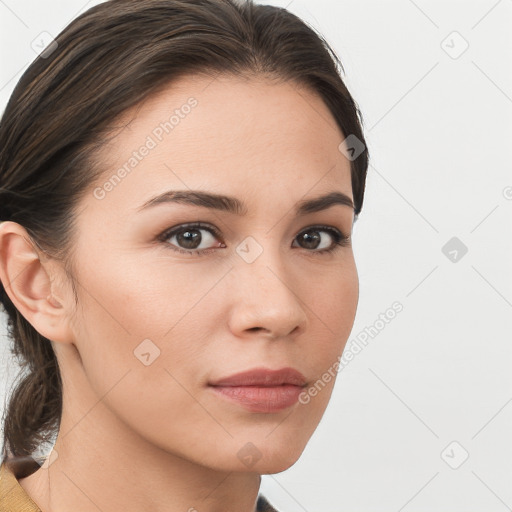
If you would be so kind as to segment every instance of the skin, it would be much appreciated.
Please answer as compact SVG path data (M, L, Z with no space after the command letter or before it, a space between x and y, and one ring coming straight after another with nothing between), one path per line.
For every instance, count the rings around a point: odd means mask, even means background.
M213 79L197 75L182 78L126 114L127 124L100 154L106 170L99 187L139 148L154 129L192 96L199 104L119 183L100 200L90 191L79 203L72 259L79 301L76 308L70 281L60 263L39 252L21 226L10 221L0 224L0 276L12 301L37 331L51 340L61 368L64 392L63 417L54 452L45 466L19 482L44 512L115 510L136 511L254 512L262 474L278 473L295 464L321 419L330 398L335 379L331 379L306 405L299 402L280 412L254 413L213 393L207 382L255 367L274 369L290 366L302 372L310 386L337 362L352 328L358 300L358 279L351 243L324 254L316 252L335 243L329 232L320 230L320 248L300 243L299 235L311 225L327 225L350 236L354 218L353 209L342 204L299 217L293 213L296 202L337 190L352 198L350 163L337 147L345 137L320 97L296 84L271 81L262 77L249 80L224 76ZM185 204L163 204L141 211L136 209L159 192L192 189L233 196L246 203L248 214L243 216ZM171 247L191 251L176 236L160 242L155 239L167 229L198 220L219 229L221 238L201 227L201 249L212 249L200 255L175 252ZM160 349L160 355L146 367L133 353L146 338ZM244 260L235 249L250 235L263 251L251 264ZM250 467L236 455L250 441L260 458Z

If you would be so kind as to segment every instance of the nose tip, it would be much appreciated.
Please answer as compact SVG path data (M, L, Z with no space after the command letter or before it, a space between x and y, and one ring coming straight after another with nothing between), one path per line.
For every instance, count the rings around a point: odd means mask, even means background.
M262 261L257 264L253 263L235 273L232 277L235 284L233 288L233 307L230 322L231 329L239 335L250 333L264 336L273 340L295 334L304 329L307 323L307 316L302 302L289 283L292 279L288 276L287 280L283 272L279 275Z

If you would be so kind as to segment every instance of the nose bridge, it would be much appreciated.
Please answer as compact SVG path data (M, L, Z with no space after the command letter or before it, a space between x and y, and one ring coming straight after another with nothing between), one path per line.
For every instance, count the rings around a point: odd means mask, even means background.
M264 237L258 237L258 241L253 236L248 236L243 242L239 244L236 250L238 256L237 267L236 271L239 275L240 279L262 291L271 291L280 295L284 292L285 295L293 292L288 288L289 284L286 275L286 269L278 246L272 240L272 236Z
M290 275L287 271L286 264L278 247L273 247L270 241L266 243L257 241L250 236L237 247L237 256L232 278L234 280L236 309L237 313L233 320L233 328L242 330L262 328L272 332L274 336L285 336L298 327L303 327L307 319L302 301L290 281Z

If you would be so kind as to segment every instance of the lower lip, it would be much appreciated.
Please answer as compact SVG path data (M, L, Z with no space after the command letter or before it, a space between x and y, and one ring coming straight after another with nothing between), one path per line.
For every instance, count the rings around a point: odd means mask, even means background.
M303 388L295 385L281 385L272 387L244 386L211 386L212 389L227 399L237 402L243 407L252 412L267 413L278 412L290 407L296 403Z

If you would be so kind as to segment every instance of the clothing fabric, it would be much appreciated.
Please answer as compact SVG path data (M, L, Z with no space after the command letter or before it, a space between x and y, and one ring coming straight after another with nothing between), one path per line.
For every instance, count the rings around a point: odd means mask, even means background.
M32 463L31 467L32 471L27 471L27 466L23 466L12 467L5 462L0 465L0 512L42 512L36 504L25 491L17 479L26 477L36 469ZM258 495L257 504L255 512L278 512L267 500L262 494Z
M0 467L0 512L42 512L33 500L28 495L19 483L17 477L11 468L4 462ZM23 478L20 474L18 478Z

